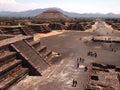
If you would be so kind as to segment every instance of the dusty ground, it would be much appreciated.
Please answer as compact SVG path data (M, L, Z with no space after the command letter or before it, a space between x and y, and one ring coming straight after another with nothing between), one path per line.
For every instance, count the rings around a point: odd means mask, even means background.
M119 33L119 30L117 30L113 29L111 25L108 25L108 24L104 22L103 25L104 23L105 27L109 28L111 30L118 31Z
M90 29L85 30L85 32L92 32L97 29L98 23L99 22L95 22L95 24L91 26L93 27Z
M52 36L61 34L68 31L63 30L54 30L54 31L44 34L40 34L38 33L34 35L34 40L36 41L41 39L42 38ZM85 30L85 32L91 32L97 29L98 23L99 22L95 22L95 24L91 26L93 27L90 29ZM76 30L76 32L77 32L77 31ZM79 32L79 31L78 30L78 32Z
M93 32L67 31L56 31L55 30L56 34L51 32L51 34L40 36L41 43L46 46L51 50L61 53L62 59L59 63L57 63L50 67L41 74L44 75L40 77L32 76L28 76L23 80L21 81L16 85L9 90L84 90L85 88L85 86L88 81L88 72L84 72L84 66L87 66L92 62L108 63L113 64L120 64L119 57L120 59L119 51L120 53L120 45L115 43L112 43L112 47L117 50L115 51L117 52L112 52L110 47L108 46L111 44L107 43L103 43L95 42L90 41L90 38L97 35L101 35L115 36L119 36L120 34L116 32L112 33L111 30L106 27L103 23L104 22L98 22L97 29ZM76 59L81 57L85 59L85 61L84 63L80 63L80 67L78 68L76 68ZM90 51L97 52L98 56L97 58L87 56L87 52ZM72 87L72 80L74 79L78 81L77 87ZM106 33L108 32L109 34Z
M44 34L41 33L40 35L39 33L34 35L34 40L36 41L42 38L51 36L58 35L64 33L64 30L57 30L55 31L55 30L48 33Z

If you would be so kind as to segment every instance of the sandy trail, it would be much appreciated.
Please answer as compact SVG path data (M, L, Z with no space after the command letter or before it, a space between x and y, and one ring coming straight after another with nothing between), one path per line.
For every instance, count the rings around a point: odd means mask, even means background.
M43 34L45 33L38 33L34 35L34 39L35 41L39 40L44 37L47 37L57 35L61 34L65 32L65 30L54 30L56 31L52 31L48 33Z
M95 22L94 26L93 24L92 27L93 28L85 30L85 32L92 32L97 29L98 25L98 22Z
M109 26L106 22L102 23L104 24L104 26L111 30L113 30L117 32L120 32L119 30L115 29L114 30L110 24Z

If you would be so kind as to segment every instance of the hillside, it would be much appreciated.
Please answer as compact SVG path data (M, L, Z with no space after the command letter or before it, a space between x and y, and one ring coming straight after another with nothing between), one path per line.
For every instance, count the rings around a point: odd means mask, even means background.
M68 12L63 10L59 8L46 8L42 9L39 9L31 10L20 12L12 12L8 11L2 12L4 11L0 12L0 17L35 17L37 15L42 13L47 10L52 9L57 9L55 10L59 11L64 14L70 17L78 17L76 18L83 17L103 17L116 18L120 18L120 14L116 14L110 13L106 14L94 13L83 13L83 14L72 12Z

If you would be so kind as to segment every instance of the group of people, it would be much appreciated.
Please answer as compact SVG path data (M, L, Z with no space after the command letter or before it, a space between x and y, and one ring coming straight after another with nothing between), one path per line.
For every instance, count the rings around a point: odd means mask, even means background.
M77 59L76 63L77 61L77 68L79 68L80 63L84 63L84 58L80 58L82 57L78 58Z
M77 68L79 68L80 63L84 63L85 59L80 57L81 58L77 58L76 63L77 61ZM72 83L72 87L76 87L78 82L76 82L78 81L73 79ZM88 69L86 65L84 68L84 71L87 71Z
M85 59L80 57L80 58L81 59L77 58L77 68L79 68L80 63L84 63ZM84 71L87 71L88 69L86 65L84 68Z
M77 59L77 63L81 63L79 62L84 63L84 58L80 58L82 57L78 58Z
M109 46L110 47L112 52L116 52L115 48L114 50L111 43Z
M116 50L112 48L112 52L116 52Z
M97 58L95 57L97 57L97 53L95 52L89 51L87 55L90 56Z
M87 71L88 70L87 66L85 66L84 71Z
M73 78L73 82L72 87L76 87L77 85L77 80L74 80Z

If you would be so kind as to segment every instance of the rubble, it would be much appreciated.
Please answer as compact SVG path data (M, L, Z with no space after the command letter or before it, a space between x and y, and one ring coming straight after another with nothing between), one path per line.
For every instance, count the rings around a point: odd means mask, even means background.
M89 81L85 90L119 90L120 86L119 84L120 82L120 75L119 77L120 73L120 72L116 71L117 67L120 67L118 66L117 66L109 64L92 63L91 62L89 73Z

